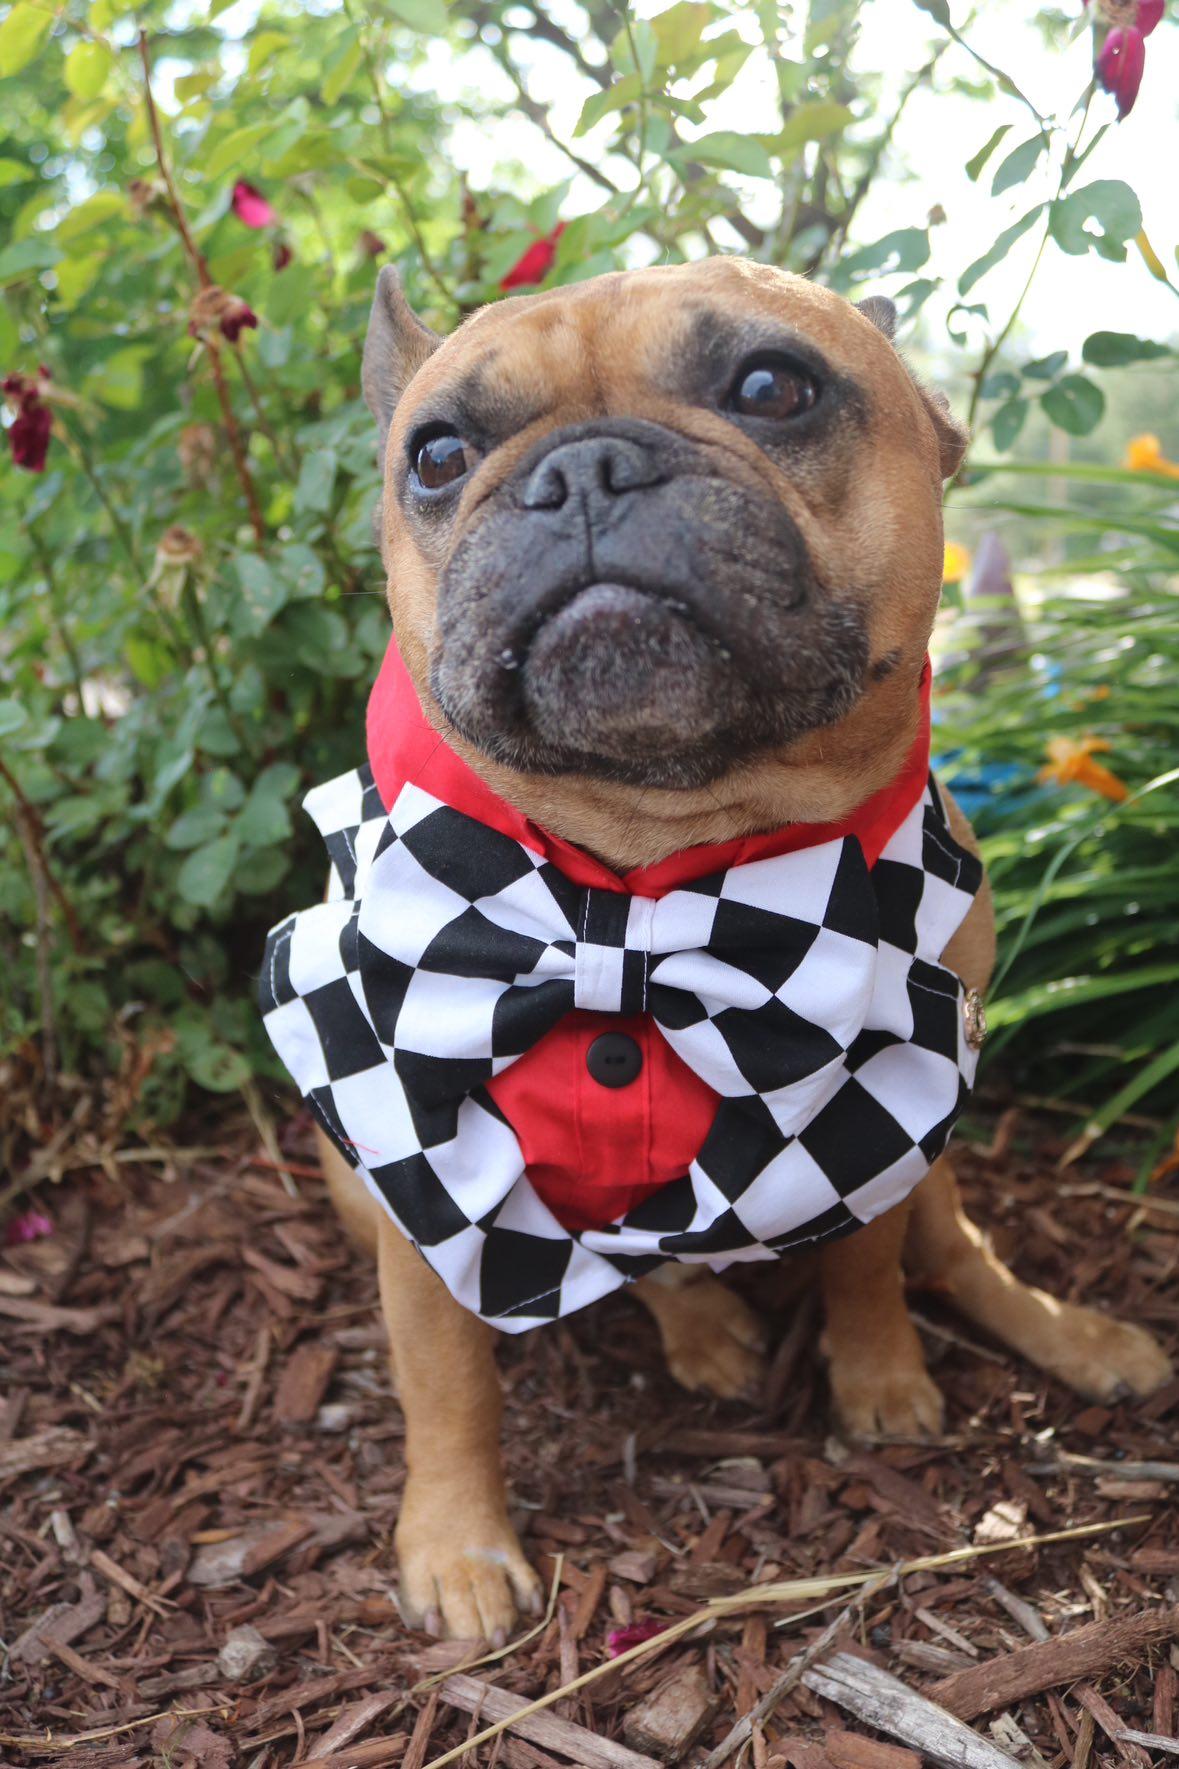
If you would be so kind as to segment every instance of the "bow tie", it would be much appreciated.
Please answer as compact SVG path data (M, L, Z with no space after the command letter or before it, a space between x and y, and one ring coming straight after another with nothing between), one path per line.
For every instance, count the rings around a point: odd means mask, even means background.
M964 1102L976 1059L964 1035L962 983L939 960L981 882L979 864L953 840L933 782L869 868L854 836L732 866L655 898L576 884L534 849L407 784L387 815L365 769L312 791L305 804L323 831L334 868L329 900L288 918L270 933L259 992L269 1035L327 1132L462 1304L510 1331L571 1311L671 1257L722 1266L851 1229L898 1203L937 1159ZM519 1141L486 1086L572 1011L648 1015L682 1061L720 1097L714 1122L687 1174L603 1229L566 1230L531 1187Z
M850 839L732 868L656 899L573 885L549 860L496 831L410 787L397 802L376 852L355 925L356 957L374 1028L415 1097L431 1107L455 1101L534 1045L572 1008L611 1014L649 1013L678 1054L721 1096L770 1095L779 1127L788 1134L807 1105L815 1076L839 1059L862 1027L872 993L878 951L878 902L859 845Z

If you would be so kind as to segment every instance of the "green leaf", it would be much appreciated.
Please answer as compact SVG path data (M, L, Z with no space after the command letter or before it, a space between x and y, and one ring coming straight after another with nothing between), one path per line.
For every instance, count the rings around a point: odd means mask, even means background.
M57 264L63 256L56 244L43 234L13 242L0 252L0 287L4 287L27 278Z
M894 231L848 255L839 262L832 277L833 285L842 289L870 274L881 275L914 271L926 263L930 252L929 231L918 228L903 228Z
M976 182L988 160L1002 139L1010 130L1013 125L1006 123L999 126L970 160L966 162L965 169L968 177L972 182Z
M1117 367L1136 362L1169 358L1175 354L1171 346L1140 338L1136 334L1111 331L1097 331L1087 338L1082 349L1082 360L1096 367Z
M230 169L239 170L243 164L247 164L261 142L274 133L277 125L274 121L244 126L232 131L209 153L201 168L207 180L217 180Z
M1003 398L1015 395L1019 392L1020 384L1019 376L1007 370L1002 370L989 375L984 379L981 390L982 395L987 398Z
M36 175L31 167L19 161L9 158L0 158L0 189L19 183L30 182Z
M125 196L119 191L101 191L94 194L71 210L57 226L56 235L59 242L65 244L108 222L117 215L127 215L127 202Z
M330 508L337 467L337 457L335 451L329 448L311 450L303 459L295 494L296 507L304 512L323 514Z
M1048 146L1047 137L1041 132L1019 145L1008 154L1000 164L994 176L991 188L992 195L999 195L1016 185L1025 181Z
M651 19L650 23L658 45L658 65L665 68L676 65L695 51L702 35L712 16L710 7L695 0L678 0L678 2Z
M1070 434L1080 436L1089 434L1101 419L1105 409L1105 398L1100 388L1079 373L1064 377L1044 393L1041 399L1043 409L1052 422Z
M55 14L52 7L28 4L15 4L0 25L0 79L20 73L36 56L51 32Z
M1125 245L1142 229L1142 214L1138 198L1128 185L1119 180L1097 180L1053 204L1050 217L1050 232L1061 249L1071 255L1083 255L1092 248L1103 256L1120 261L1126 257ZM1101 232L1093 232L1093 222Z
M1032 361L1024 365L1021 372L1024 378L1036 380L1053 380L1068 362L1068 350L1057 350L1044 357Z
M577 124L573 132L575 137L582 136L595 126L609 114L637 100L641 91L641 83L637 73L630 73L605 90L591 94L584 104Z
M1010 398L998 408L990 422L994 444L998 451L1005 452L1013 446L1023 426L1029 407L1026 398Z
M24 727L28 721L28 715L24 706L13 698L0 699L0 736L7 736Z
M226 820L224 811L215 805L204 802L180 814L169 827L164 837L165 846L175 851L185 851L200 847L214 840L225 830Z
M185 901L197 907L208 908L217 902L231 879L239 848L237 835L232 833L222 836L195 850L181 867L177 879L177 888Z
M936 22L944 27L949 27L951 23L951 17L948 0L914 0L919 9L929 14Z
M746 176L773 177L773 169L769 156L763 146L753 138L730 131L716 131L703 136L668 155L671 161L679 165L695 163L705 166L730 170Z
M965 296L992 269L1005 258L1010 249L1030 228L1044 209L1043 203L1036 205L1000 234L984 254L967 267L959 279L958 288L960 295Z
M64 63L64 80L69 91L81 99L96 98L102 91L115 61L114 54L106 43L91 41L80 41L72 48Z
M341 43L328 59L323 79L322 92L324 102L329 105L335 105L362 63L363 50L358 29L351 29L344 33Z
M292 832L288 803L299 782L299 771L290 762L269 765L255 780L240 814L240 832L247 845L252 848L268 847L287 841Z
M441 35L446 31L448 24L447 8L443 0L387 0L388 10L416 31L432 35Z
M290 45L291 39L286 32L273 29L262 29L251 39L248 63L248 71L254 75L265 65L272 60L275 52Z
M854 114L847 105L828 100L817 100L800 106L791 114L774 140L774 150L784 155L810 141L825 139L841 131L854 120Z
M259 849L244 854L238 869L235 882L238 890L245 895L264 895L274 889L290 868L290 857L285 847L273 846Z
M245 1056L231 1046L209 1036L201 1041L187 1041L181 1045L182 1060L191 1078L200 1086L211 1092L235 1092L244 1087L251 1077L251 1067Z
M289 586L283 578L273 571L267 561L254 554L243 554L236 557L234 565L242 594L237 624L245 632L260 634L289 599Z

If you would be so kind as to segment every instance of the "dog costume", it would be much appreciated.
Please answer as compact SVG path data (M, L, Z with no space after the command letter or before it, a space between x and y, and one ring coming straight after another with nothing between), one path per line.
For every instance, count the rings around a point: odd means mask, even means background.
M982 883L980 863L954 840L929 764L929 666L922 677L920 730L901 774L842 824L804 825L682 852L621 876L502 801L431 728L392 642L368 706L368 765L309 792L304 804L325 839L332 866L328 900L286 918L269 934L259 990L268 1035L325 1131L461 1304L510 1333L573 1311L670 1259L705 1263L714 1270L854 1230L902 1201L942 1152L975 1076L978 1008L940 958Z

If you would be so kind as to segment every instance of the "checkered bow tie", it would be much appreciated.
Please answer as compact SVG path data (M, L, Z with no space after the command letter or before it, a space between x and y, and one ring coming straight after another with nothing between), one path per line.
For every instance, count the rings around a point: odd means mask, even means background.
M963 1035L961 982L939 960L979 887L978 863L953 840L933 782L870 870L854 837L736 865L655 899L576 885L540 854L409 784L386 815L365 769L312 792L305 803L325 835L335 874L328 901L287 919L269 935L260 1002L274 1043L333 1140L462 1303L510 1332L573 1310L671 1257L723 1266L852 1229L900 1201L939 1155L967 1093L976 1060ZM530 1184L518 1140L485 1087L575 1008L611 1014L648 1013L678 1056L721 1097L712 1128L689 1172L604 1229L569 1230L556 1221Z

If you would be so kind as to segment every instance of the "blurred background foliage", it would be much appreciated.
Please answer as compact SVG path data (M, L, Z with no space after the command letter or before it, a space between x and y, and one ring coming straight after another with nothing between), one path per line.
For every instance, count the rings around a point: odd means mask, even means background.
M1172 1133L1179 1063L1179 948L1173 911L1179 805L1175 788L1177 491L1173 326L1132 322L1174 291L1172 244L1149 238L1136 190L1102 162L1143 119L1110 71L1109 28L1150 30L1161 6L1013 7L1004 32L957 0L686 0L629 10L605 0L346 0L338 5L17 0L0 20L0 356L8 445L0 475L0 1083L3 1146L43 1142L99 1091L110 1136L171 1122L198 1090L256 1096L255 1077L273 1074L255 1018L252 981L265 928L284 909L318 895L322 862L297 802L306 786L356 763L365 695L388 635L371 519L378 479L372 427L359 395L360 348L377 265L396 261L419 312L443 330L506 290L574 281L611 268L736 250L806 273L849 295L888 292L900 305L906 354L943 381L976 428L971 460L953 492L937 745L987 841L1003 940L988 1080L1075 1108L1091 1136L1131 1112L1156 1126L1144 1171ZM942 131L905 138L913 105L969 134L970 230L928 198ZM1083 338L1070 301L1056 349L1025 328L1026 303L1044 277L1110 295ZM919 54L872 61L884 13L918 25ZM1167 24L1147 44L1148 71L1170 48Z

